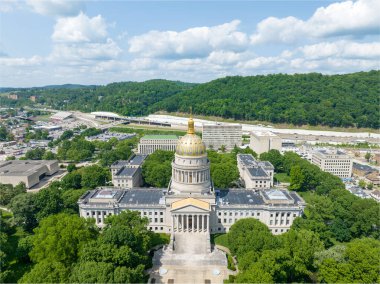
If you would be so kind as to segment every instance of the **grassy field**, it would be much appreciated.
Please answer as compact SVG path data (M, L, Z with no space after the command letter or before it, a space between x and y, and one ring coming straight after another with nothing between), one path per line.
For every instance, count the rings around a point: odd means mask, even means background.
M290 183L290 176L289 176L285 173L276 173L274 176L274 178L278 181L282 183Z

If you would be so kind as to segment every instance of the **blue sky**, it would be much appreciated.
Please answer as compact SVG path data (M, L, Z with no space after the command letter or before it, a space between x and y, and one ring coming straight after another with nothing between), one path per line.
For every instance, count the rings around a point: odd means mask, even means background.
M203 82L229 75L250 75L276 73L300 73L317 72L332 74L379 69L380 51L380 15L380 0L338 1L135 1L79 1L57 0L1 0L0 5L0 86L22 87L69 83L90 84L104 84L120 81L141 81L156 78L194 82Z

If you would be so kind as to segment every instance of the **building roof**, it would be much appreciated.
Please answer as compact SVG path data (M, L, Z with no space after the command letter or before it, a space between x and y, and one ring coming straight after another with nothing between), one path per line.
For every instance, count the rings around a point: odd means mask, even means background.
M269 175L261 168L263 167L248 167L247 169L249 172L251 176L256 177L269 177Z
M41 169L41 168L59 162L56 160L15 160L11 161L8 161L0 162L0 176L28 176L36 172Z
M357 170L363 171L368 173L376 171L377 170L367 165L365 165L354 162L353 164L353 168Z
M164 140L174 139L174 140L178 139L178 136L174 135L146 135L141 138L141 139Z
M129 159L129 164L132 165L142 165L143 161L147 158L148 155L144 154L136 154L136 155Z
M58 112L54 114L49 118L56 120L63 120L72 116L72 113L70 112Z
M189 205L193 206L206 210L210 210L210 205L208 202L193 198L188 198L177 201L176 201L171 204L172 210L178 209Z
M96 112L91 112L91 114L97 116L112 117L119 117L121 116L117 114L112 112L98 111Z
M116 175L115 176L115 177L124 176L132 176L137 172L138 168L134 167L122 167L119 172L118 171Z
M277 137L279 136L273 133L274 132L266 131L252 131L251 134L256 136L267 137Z
M135 205L143 204L150 205L162 205L161 199L164 195L163 193L163 189L151 189L139 188L137 189L125 190L125 193L119 202L122 206L122 204Z
M223 205L261 205L265 203L261 195L255 191L249 190L238 189L234 190L233 189L230 189L226 190L221 190L219 194L218 203L220 206Z

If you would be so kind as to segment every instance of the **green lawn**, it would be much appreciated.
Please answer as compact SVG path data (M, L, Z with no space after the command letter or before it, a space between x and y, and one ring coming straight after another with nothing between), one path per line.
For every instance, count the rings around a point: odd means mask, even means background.
M228 248L229 247L228 244L227 234L223 233L217 234L212 234L210 238L211 243L214 244L220 245Z
M276 180L282 183L290 183L290 176L289 176L285 173L276 173L274 176L275 180Z
M165 244L169 244L170 240L170 234L162 233L156 233L153 235L152 242L151 246L154 247L158 245Z

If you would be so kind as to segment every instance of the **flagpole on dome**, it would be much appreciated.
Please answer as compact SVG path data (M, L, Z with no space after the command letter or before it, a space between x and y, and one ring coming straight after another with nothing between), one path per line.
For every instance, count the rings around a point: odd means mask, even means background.
M192 112L192 107L190 107L190 117L188 121L188 129L187 133L190 134L195 134L194 119L193 121Z

